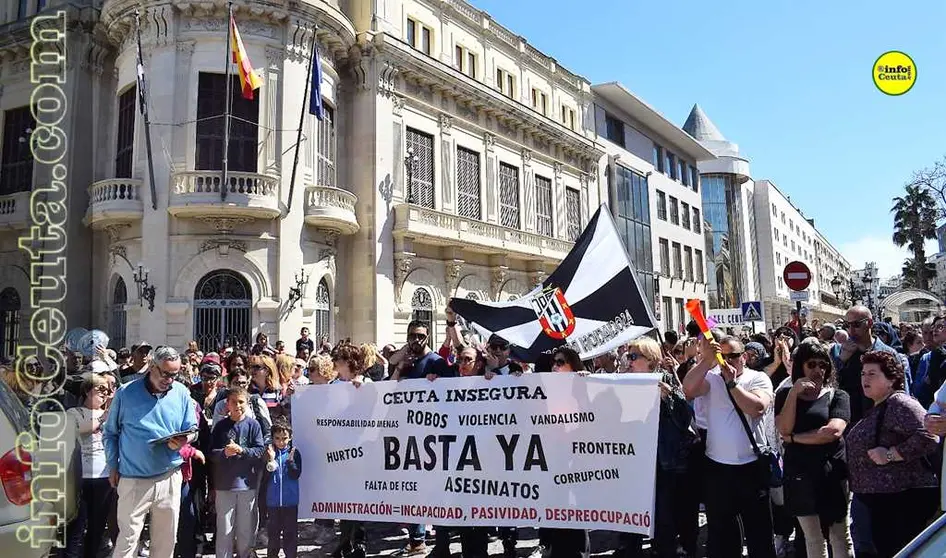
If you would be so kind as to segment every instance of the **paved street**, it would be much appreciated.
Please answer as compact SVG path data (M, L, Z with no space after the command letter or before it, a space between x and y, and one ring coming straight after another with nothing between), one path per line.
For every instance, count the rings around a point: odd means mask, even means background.
M368 526L368 557L394 556L408 543L407 530L401 525L385 523L373 523ZM300 524L298 554L299 558L310 557L328 557L335 547L336 539L321 544L316 539L318 531L313 521L304 519ZM594 531L591 534L591 556L610 556L618 546L618 535L612 532ZM538 533L534 528L519 529L519 558L525 558L538 544ZM501 556L503 552L501 541L497 539L491 539L489 546L490 556ZM460 555L461 549L458 539L454 537L451 547L451 555ZM259 548L256 555L261 558L267 557L265 548ZM206 558L214 557L212 553L202 555ZM213 552L212 545L205 550ZM429 548L433 546L431 538Z

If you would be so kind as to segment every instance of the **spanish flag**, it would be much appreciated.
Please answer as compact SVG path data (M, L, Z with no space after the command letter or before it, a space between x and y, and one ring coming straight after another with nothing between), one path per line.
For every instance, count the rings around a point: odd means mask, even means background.
M237 65L241 83L243 97L248 100L253 100L255 90L259 89L262 84L262 80L254 70L248 57L241 37L232 14L230 16L230 28L232 61Z

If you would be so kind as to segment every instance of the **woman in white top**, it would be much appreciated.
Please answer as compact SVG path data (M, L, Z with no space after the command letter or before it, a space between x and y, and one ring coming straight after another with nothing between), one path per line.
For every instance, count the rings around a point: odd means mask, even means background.
M67 558L93 558L97 556L105 533L107 514L104 510L108 509L115 494L109 483L109 471L106 461L102 428L106 420L107 412L107 403L112 393L108 380L104 375L92 374L82 382L80 389L80 397L83 402L82 406L72 408L67 411L67 415L72 419L77 430L81 452L83 478L78 516L69 529L76 535L69 537L65 554Z

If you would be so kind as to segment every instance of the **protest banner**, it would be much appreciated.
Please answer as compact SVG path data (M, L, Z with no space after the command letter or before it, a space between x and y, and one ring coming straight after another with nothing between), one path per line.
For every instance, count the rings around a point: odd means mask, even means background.
M658 374L607 374L586 376L545 373L518 377L498 376L489 381L481 377L408 380L363 384L359 389L348 383L301 387L293 396L294 443L304 455L299 512L301 518L328 518L457 526L501 526L600 529L652 534L657 434L659 418Z

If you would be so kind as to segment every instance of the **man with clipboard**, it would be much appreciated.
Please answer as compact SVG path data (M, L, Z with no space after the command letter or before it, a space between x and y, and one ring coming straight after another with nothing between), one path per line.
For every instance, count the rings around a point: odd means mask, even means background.
M174 381L182 366L180 354L172 347L159 347L154 352L146 375L121 387L113 399L104 429L104 443L111 484L117 488L119 535L113 557L118 558L134 558L146 515L151 512L151 533L162 534L152 538L151 556L155 558L173 558L176 541L181 494L183 460L179 449L196 439L197 423L189 391L184 385Z

